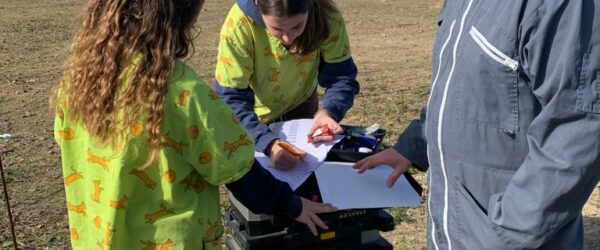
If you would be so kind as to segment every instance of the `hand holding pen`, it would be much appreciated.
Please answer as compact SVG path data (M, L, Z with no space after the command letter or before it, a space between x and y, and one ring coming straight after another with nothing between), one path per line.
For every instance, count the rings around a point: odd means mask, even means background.
M306 156L306 152L282 140L276 140L273 144L271 148L270 154L271 158L274 168L282 170L288 170L298 166L304 163L304 159Z
M314 143L324 141L332 141L335 135L339 134L343 132L343 130L339 124L332 118L327 110L322 109L318 111L313 120L313 125L309 130L307 136L307 141L310 143Z

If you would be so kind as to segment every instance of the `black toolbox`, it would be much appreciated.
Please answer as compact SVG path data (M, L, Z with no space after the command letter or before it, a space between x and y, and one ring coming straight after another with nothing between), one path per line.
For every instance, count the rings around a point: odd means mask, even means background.
M326 214L318 215L328 226L328 230L319 229L319 234L316 238L305 225L283 216L271 216L254 214L238 202L230 193L231 206L225 212L224 219L228 233L225 238L226 249L235 250L273 250L278 249L303 250L310 249L327 250L331 249L362 250L390 250L394 247L381 236L379 232L387 232L394 229L394 218L382 208L366 209L348 209ZM355 162L379 151L386 130L378 129L366 135L364 127L344 126L344 138L329 151L326 161L334 161ZM319 189L316 178L313 173L294 193L313 201L321 201ZM412 178L407 178L416 187L420 194L418 185ZM358 150L362 147L368 147L371 151Z

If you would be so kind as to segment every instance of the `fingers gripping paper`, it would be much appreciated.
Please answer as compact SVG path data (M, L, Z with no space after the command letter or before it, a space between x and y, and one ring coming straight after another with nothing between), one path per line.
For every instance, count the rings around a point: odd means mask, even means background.
M409 183L405 177L401 176L396 182L393 187L389 188L385 185L385 181L392 170L391 166L381 165L376 167L361 174L352 168L353 163L331 162L325 162L315 172L323 202L332 204L339 209L368 208L401 207L415 207L420 206L421 198L417 192Z

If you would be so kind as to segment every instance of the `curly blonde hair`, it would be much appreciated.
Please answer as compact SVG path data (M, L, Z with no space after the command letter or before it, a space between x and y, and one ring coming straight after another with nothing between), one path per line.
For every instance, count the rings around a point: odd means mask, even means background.
M200 0L90 0L84 13L81 27L70 48L70 54L65 64L62 79L55 91L53 99L56 104L64 104L71 120L83 123L90 134L101 143L113 142L125 135L125 130L133 126L136 121L145 118L151 150L146 167L155 160L160 144L160 128L163 118L163 104L168 88L168 78L175 66L175 60L186 57L193 48L192 29L204 1Z

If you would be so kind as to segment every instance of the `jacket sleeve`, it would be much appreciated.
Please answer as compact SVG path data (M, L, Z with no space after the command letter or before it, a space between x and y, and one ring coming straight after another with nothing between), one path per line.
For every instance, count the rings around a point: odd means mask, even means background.
M233 110L237 117L248 131L255 139L257 151L264 152L268 145L277 137L264 123L260 122L254 110L255 102L254 93L250 86L251 77L254 73L254 40L247 25L234 25L230 28L226 21L221 30L221 38L219 42L216 66L215 69L215 79L214 89L221 97Z
M497 235L511 248L534 249L551 239L566 225L580 216L583 207L600 178L600 96L600 26L598 1L565 1L544 1L545 5L523 21L520 46L522 70L530 80L531 90L538 101L538 114L533 120L527 132L529 154L507 186L506 191L489 197L488 216Z
M277 135L269 129L267 125L259 121L254 109L254 104L255 100L253 91L249 88L241 89L222 86L215 80L214 89L215 91L222 99L226 103L231 107L235 114L243 125L254 138L256 142L256 150L265 153L265 151L271 142L277 139Z
M352 57L351 57L343 61L335 63L329 63L322 59L319 68L318 81L322 87L326 88L324 98L322 102L322 106L331 113L333 117L336 121L340 121L344 117L346 113L353 105L354 96L358 94L360 88L359 84L356 80L357 73L357 69Z
M343 16L337 12L331 14L328 24L330 29L329 37L321 44L321 50L319 67L318 72L318 81L320 85L326 89L322 103L322 107L330 112L335 120L338 122L343 119L347 111L353 106L354 96L358 94L359 90L359 84L356 80L357 72L357 68L351 56L350 43Z
M420 170L425 171L428 169L429 165L427 154L427 140L425 134L425 125L427 108L423 108L420 114L420 118L417 120L413 120L405 130L399 137L393 148L398 152L411 161L412 164Z

